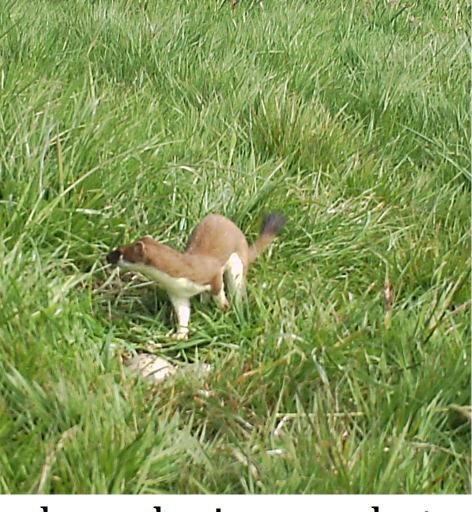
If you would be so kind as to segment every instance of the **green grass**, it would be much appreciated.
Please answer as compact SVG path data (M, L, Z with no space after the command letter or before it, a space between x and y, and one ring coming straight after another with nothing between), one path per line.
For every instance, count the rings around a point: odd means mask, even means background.
M469 11L466 1L241 1L234 10L226 1L97 0L0 2L0 491L4 493L184 493L470 493L470 423L457 408L470 405L470 282ZM170 341L170 306L162 292L113 275L103 259L109 249L148 233L180 249L194 226L207 212L220 212L232 218L254 240L262 213L283 210L289 221L277 243L250 269L248 302L224 315L214 305L194 303L189 342ZM205 383L182 377L155 390L124 373L119 352L149 348L179 364L199 360L214 366ZM383 302L386 281L396 294L391 312Z

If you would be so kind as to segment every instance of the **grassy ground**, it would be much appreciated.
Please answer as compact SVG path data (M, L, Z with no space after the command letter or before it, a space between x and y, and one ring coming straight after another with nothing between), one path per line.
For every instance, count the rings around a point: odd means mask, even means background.
M463 413L470 400L470 207L468 12L466 1L241 1L234 9L225 1L98 1L23 0L0 2L0 490L5 493L227 492L258 493L470 493L470 423ZM148 233L175 247L182 247L192 227L208 212L222 212L237 222L253 241L263 211L284 210L289 220L281 239L250 270L248 303L223 315L213 304L194 304L189 342L170 341L170 307L163 293L112 273L103 260L109 248ZM205 382L183 377L154 390L125 374L118 353L126 349L148 349L180 365L193 360L212 364L213 370Z

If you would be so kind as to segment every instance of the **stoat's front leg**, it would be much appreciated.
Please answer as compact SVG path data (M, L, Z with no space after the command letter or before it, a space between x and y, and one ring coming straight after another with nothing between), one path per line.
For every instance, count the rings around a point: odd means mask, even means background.
M177 332L171 337L176 340L186 340L188 337L189 327L188 329L190 314L190 302L188 298L179 297L171 295L168 295L171 301L175 311L177 319Z

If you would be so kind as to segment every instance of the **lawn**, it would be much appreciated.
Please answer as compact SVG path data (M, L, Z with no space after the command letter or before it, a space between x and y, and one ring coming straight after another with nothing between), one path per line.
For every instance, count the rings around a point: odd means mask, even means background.
M470 350L470 23L468 2L447 0L412 1L392 0L242 0L235 6L224 0L179 1L153 0L4 0L0 10L0 493L470 493ZM250 268L247 302L223 314L215 305L194 300L188 341L172 341L171 307L164 293L127 274L117 274L105 262L107 251L148 233L175 248L183 248L192 228L210 211L231 217L253 242L264 212L283 211L289 221L275 244ZM155 387L124 370L122 354L149 351L183 367L195 361L213 368L206 378L184 373Z

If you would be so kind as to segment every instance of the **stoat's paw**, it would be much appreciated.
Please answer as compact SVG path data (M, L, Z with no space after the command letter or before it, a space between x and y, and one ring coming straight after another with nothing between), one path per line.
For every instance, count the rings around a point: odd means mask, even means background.
M179 331L171 335L171 339L178 341L185 340L189 339L188 338L188 331Z
M220 306L222 310L226 312L227 311L230 309L230 304L228 300L226 299L220 303Z

